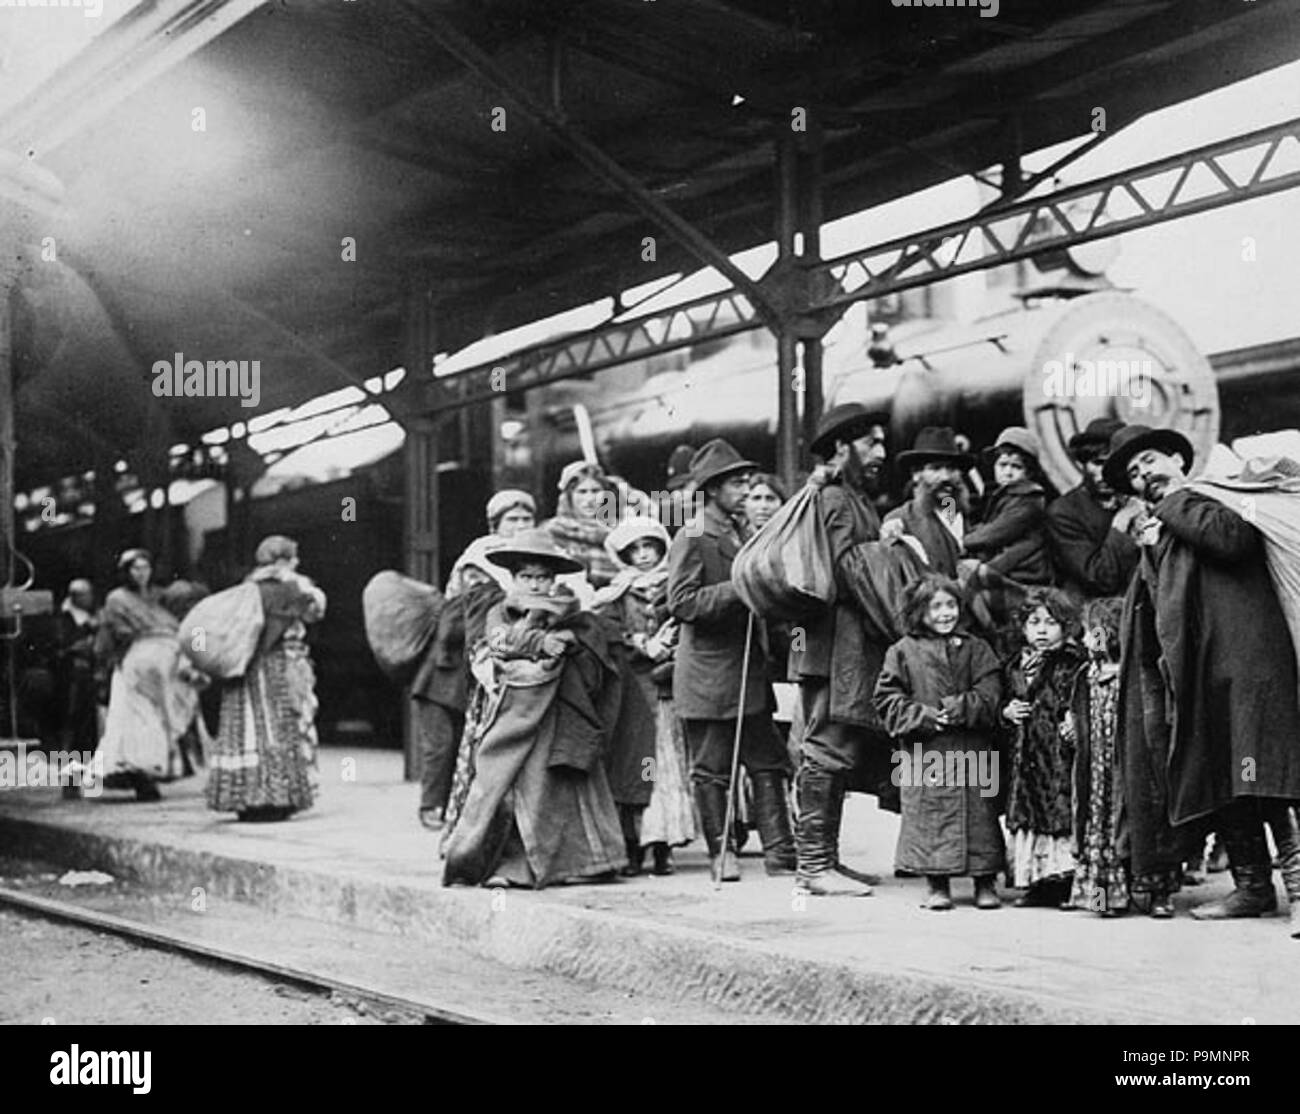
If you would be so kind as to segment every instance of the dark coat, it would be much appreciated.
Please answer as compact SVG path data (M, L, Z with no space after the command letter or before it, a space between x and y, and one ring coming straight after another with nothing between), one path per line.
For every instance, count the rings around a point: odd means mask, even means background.
M465 595L459 595L447 601L439 615L433 639L422 660L410 687L410 694L413 699L434 703L463 714L467 705L469 678L466 656L465 629Z
M1125 778L1125 814L1131 834L1150 837L1133 843L1134 873L1141 874L1163 851L1175 851L1160 822L1178 827L1208 816L1240 797L1300 800L1300 712L1296 700L1296 662L1290 636L1266 566L1262 536L1233 509L1210 497L1181 489L1163 499L1153 513L1163 526L1158 543L1144 550L1139 571L1125 599L1121 627L1121 685L1117 748Z
M885 517L886 522L897 520L903 522L904 532L917 538L930 561L930 570L951 578L956 579L960 548L956 539L935 514L923 511L914 499L889 512Z
M728 719L737 716L748 612L731 581L731 566L741 544L734 522L714 504L710 502L696 519L674 537L669 554L668 611L681 622L681 635L676 653L673 684L674 713L681 719ZM760 632L763 625L755 621L743 707L745 716L774 708Z
M946 638L906 636L889 648L875 688L875 704L888 732L904 745L904 756L915 755L914 744L919 742L927 763L932 752L948 763L948 755L984 754L985 769L997 773L994 731L1000 704L1001 689L999 661L985 642L967 633ZM997 819L996 776L987 793L974 783L966 766L967 784L918 784L924 766L901 784L902 818L895 866L924 874L994 874L1004 865L1004 845ZM932 717L938 709L958 713L957 726L939 732Z
M989 499L982 524L967 532L962 542L966 550L1002 575L1023 584L1036 585L1051 584L1052 569L1046 532L1046 500L1042 486L1027 480L1022 480L997 488Z
M1046 510L1046 526L1053 564L1063 586L1076 594L1089 598L1121 595L1129 584L1138 561L1139 547L1129 536L1111 528L1112 513L1100 507L1084 486L1080 485L1053 501Z
M872 703L875 679L884 658L885 644L869 642L865 636L862 611L850 579L850 555L856 546L879 539L880 519L873 505L838 481L832 481L819 493L817 506L826 530L836 582L837 596L835 604L794 627L803 626L802 640L793 628L787 675L794 681L811 678L828 678L830 682L831 721L868 726L879 726Z
M1021 699L1033 705L1029 717L1008 734L1010 745L1004 748L1009 757L1009 793L1007 803L1007 827L1011 832L1022 831L1057 837L1070 836L1074 830L1073 799L1075 744L1064 737L1062 729L1067 713L1072 712L1081 670L1086 669L1084 652L1076 645L1068 642L1049 654L1030 680L1019 653L1009 661L1004 672L1004 700Z

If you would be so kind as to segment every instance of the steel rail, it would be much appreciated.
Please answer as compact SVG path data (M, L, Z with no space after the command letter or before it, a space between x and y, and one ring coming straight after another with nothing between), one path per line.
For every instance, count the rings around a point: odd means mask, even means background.
M356 982L259 957L241 949L214 946L112 914L89 909L80 905L0 887L0 904L80 926L107 932L140 944L241 969L269 978L290 982L313 989L334 991L424 1016L427 1023L454 1025L510 1024L506 1020L485 1015L467 1014L425 999L403 997Z

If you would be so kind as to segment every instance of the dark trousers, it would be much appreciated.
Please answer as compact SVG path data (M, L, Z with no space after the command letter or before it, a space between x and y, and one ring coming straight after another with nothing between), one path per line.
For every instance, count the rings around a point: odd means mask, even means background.
M899 791L892 781L892 741L881 732L863 726L832 721L830 717L830 685L828 679L814 678L800 681L800 699L804 725L803 735L799 743L800 769L811 768L831 774L843 775L848 791L868 793L877 796L881 808L895 812L900 811Z
M834 722L830 719L830 680L818 678L801 680L800 685L800 699L804 722L804 733L800 745L801 765L807 763L825 771L849 774L857 765L863 730L853 725Z
M464 726L464 714L436 703L418 699L413 701L417 739L417 748L420 758L421 796L420 811L442 809L446 807L451 790L457 753Z
M725 790L728 784L734 743L735 720L682 720L687 746L692 757L691 776L694 784L717 784ZM790 771L787 753L769 713L765 712L743 717L740 747L740 762L751 777L757 773L773 770L787 776Z

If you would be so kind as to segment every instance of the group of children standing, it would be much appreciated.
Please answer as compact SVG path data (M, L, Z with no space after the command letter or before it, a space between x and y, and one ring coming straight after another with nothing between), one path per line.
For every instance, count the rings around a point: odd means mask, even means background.
M1118 663L1118 604L1110 600L1088 605L1088 634L1081 644L1080 608L1070 595L1045 585L1030 589L1016 615L1020 644L1001 664L988 644L962 629L962 589L944 576L928 575L907 588L901 612L907 634L889 649L875 692L876 708L897 744L920 759L895 765L909 774L901 781L902 817L896 864L898 870L928 878L927 908L951 910L950 878L972 876L977 909L1000 907L994 881L1000 871L1023 892L1014 905L1088 909L1110 917L1128 908L1128 893L1113 837L1114 749ZM991 782L972 783L971 770L993 770ZM1003 810L1011 844L1009 857L998 816Z

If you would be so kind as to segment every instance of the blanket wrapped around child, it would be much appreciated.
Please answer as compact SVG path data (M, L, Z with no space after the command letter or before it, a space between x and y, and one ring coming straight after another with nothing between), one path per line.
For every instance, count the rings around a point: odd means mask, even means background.
M444 884L480 884L494 876L515 884L539 888L562 881L596 877L617 870L627 862L623 838L602 755L619 731L634 728L624 673L606 624L591 613L577 612L561 617L551 629L570 632L574 636L567 654L555 660L491 660L491 682L475 748L473 778L461 812L445 846Z

